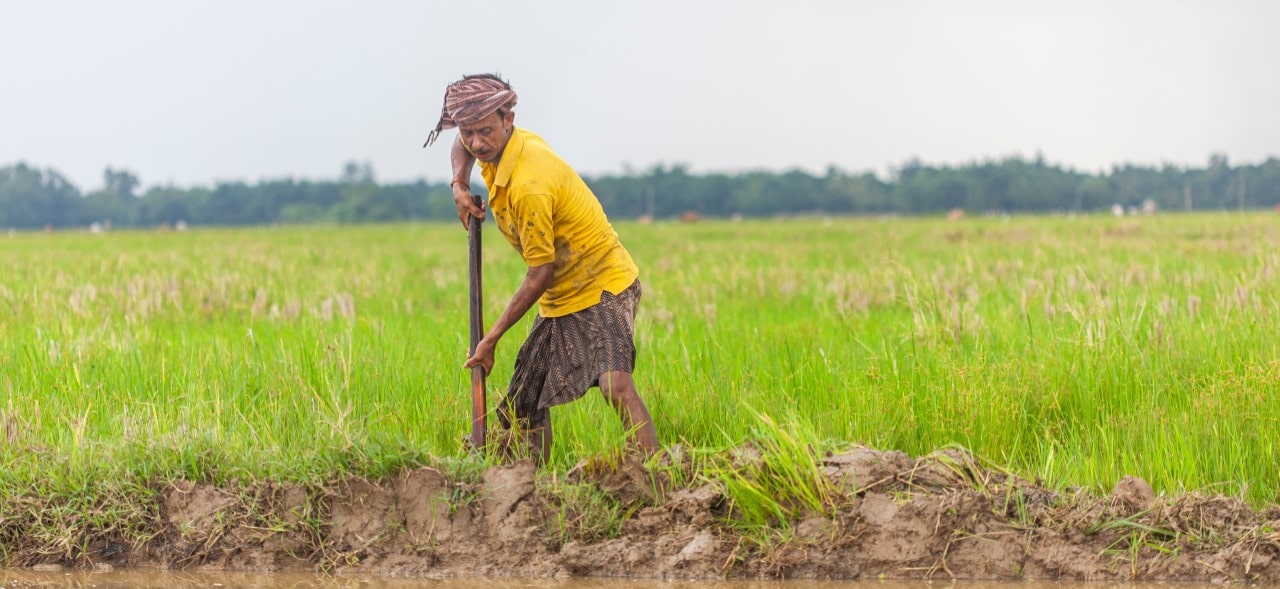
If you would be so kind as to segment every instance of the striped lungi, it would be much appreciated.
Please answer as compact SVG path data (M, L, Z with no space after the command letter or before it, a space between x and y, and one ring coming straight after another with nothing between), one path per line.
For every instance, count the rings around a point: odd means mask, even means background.
M638 280L616 296L604 290L599 303L581 311L554 318L537 317L526 340L519 350L507 395L498 412L502 425L510 429L513 413L523 429L540 428L550 423L550 407L575 400L583 396L590 387L597 386L601 375L608 372L633 372L635 364L634 322L642 292L641 284Z

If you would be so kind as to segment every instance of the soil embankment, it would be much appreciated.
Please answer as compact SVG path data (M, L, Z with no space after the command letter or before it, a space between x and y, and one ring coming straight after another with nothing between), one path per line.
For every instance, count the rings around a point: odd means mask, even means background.
M539 477L529 461L491 467L478 482L456 482L435 469L420 468L387 480L349 479L314 488L263 483L226 489L180 481L165 490L146 541L127 541L108 528L79 540L86 549L70 560L7 546L12 565L204 568L266 571L325 570L405 576L617 576L655 578L866 578L1280 581L1280 508L1254 509L1239 499L1217 496L1156 497L1142 480L1126 478L1110 496L1058 492L981 465L962 451L947 450L914 460L902 453L858 448L823 458L822 469L840 498L823 513L811 511L762 531L734 524L734 504L721 485L695 476L679 477L632 462L579 468L558 480Z

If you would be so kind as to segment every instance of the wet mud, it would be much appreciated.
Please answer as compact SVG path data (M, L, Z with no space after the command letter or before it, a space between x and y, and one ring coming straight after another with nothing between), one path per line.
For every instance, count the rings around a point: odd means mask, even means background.
M22 567L108 570L141 567L191 571L323 572L397 577L621 577L663 579L954 579L1223 582L1280 582L1280 508L1255 509L1237 498L1204 495L1156 496L1145 482L1128 476L1107 496L1055 491L982 464L961 450L948 449L919 458L861 447L821 458L821 472L838 492L829 506L770 523L767 530L743 526L723 485L684 471L677 457L661 465L633 460L584 464L555 480L539 474L528 460L489 468L479 481L458 481L437 470L425 467L382 480L346 479L315 487L267 483L221 488L179 480L162 491L151 533L126 537L109 528L77 540L86 548L71 559L17 545L7 547L10 563Z

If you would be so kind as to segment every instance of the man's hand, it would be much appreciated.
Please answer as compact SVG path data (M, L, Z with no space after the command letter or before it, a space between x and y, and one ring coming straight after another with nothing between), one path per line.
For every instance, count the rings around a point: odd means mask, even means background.
M495 361L494 353L495 355L496 341L491 339L487 336L477 344L475 352L470 356L464 364L464 368L470 369L478 365L482 366L486 376L490 373Z
M469 187L466 183L459 181L454 181L451 185L456 208L457 208L460 221L465 229L469 229L469 218L473 216L480 219L482 223L485 218L485 209L483 201L478 207L475 203Z
M550 286L554 278L554 265L549 263L540 266L529 268L524 279L511 301L485 335L477 344L475 351L464 364L464 368L470 369L478 365L483 367L487 376L494 364L494 355L497 342L516 322L520 320Z

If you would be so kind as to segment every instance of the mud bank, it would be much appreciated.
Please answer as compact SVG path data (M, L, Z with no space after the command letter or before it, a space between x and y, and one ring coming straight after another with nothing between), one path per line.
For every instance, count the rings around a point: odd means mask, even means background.
M142 533L105 527L69 540L66 552L25 543L20 536L6 536L8 565L41 567L144 567L268 571L328 570L333 572L404 576L632 577L673 579L758 578L875 578L1226 581L1280 581L1280 508L1258 510L1235 498L1197 495L1158 498L1142 480L1126 478L1110 496L1057 492L982 465L960 450L946 450L913 460L903 453L858 448L822 458L821 473L837 492L829 505L759 529L742 526L726 487L669 458L663 468L648 468L636 461L582 465L559 479L538 475L529 461L488 468L479 481L457 481L434 469L421 468L384 480L347 479L316 487L259 483L221 488L181 481L163 488Z

